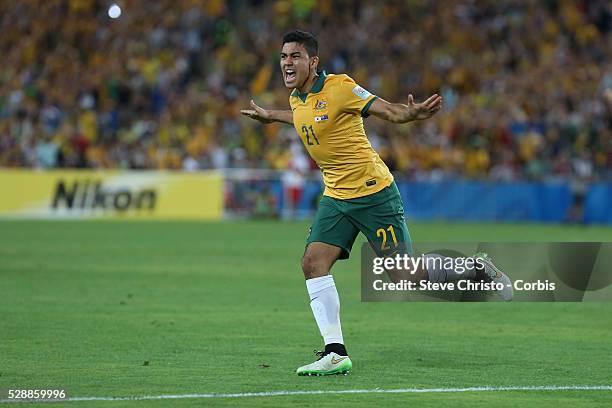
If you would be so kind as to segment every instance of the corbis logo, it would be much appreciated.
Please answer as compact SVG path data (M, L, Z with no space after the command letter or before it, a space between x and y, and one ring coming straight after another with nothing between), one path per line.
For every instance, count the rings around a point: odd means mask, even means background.
M135 210L151 210L155 209L157 198L157 194L155 190L151 189L133 190L126 188L111 189L104 187L101 181L85 179L68 183L63 180L58 181L55 188L51 205L53 209L84 210L82 209L95 210L111 210L122 212L132 209Z

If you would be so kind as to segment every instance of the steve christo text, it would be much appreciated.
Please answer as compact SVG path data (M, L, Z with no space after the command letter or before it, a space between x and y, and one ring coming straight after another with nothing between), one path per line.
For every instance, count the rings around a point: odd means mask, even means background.
M458 273L462 273L473 268L480 268L484 266L480 258L468 257L444 257L432 258L423 256L413 257L406 254L397 254L393 257L374 257L372 265L372 272L376 275L380 275L387 271L393 271L404 270L414 275L418 269L428 269L432 267L441 267L454 269ZM499 290L503 289L503 283L476 281L470 279L465 279L452 282L431 282L427 280L415 281L404 279L397 282L386 282L381 279L377 279L372 282L373 289L377 291L451 291L456 289L464 291L478 291ZM519 291L552 291L556 290L556 284L547 280L539 280L532 282L519 279L512 283L513 289Z
M432 282L425 280L417 282L405 280L401 280L398 282L386 282L381 279L373 281L372 285L374 290L379 291L451 291L456 289L464 291L476 291L499 290L503 289L503 283L485 282L480 282L467 279L454 282ZM547 280L538 280L534 282L529 282L522 280L515 280L512 285L515 291L554 291L556 288L556 284Z

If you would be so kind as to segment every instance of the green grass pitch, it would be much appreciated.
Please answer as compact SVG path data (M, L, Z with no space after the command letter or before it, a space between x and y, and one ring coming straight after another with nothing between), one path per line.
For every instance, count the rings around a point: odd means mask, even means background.
M282 391L564 385L612 385L612 303L360 303L359 251L354 251L350 260L337 263L334 272L342 303L341 311L344 334L355 367L349 376L299 377L294 374L295 367L313 361L312 348L321 348L321 340L310 310L299 263L309 224L294 222L85 222L1 221L0 228L0 388L64 388L71 397L98 397ZM139 407L144 406L336 406L343 402L351 406L486 407L492 406L585 407L612 406L612 391L503 391L483 392L411 394L335 394L144 401L65 402L51 406ZM524 240L612 241L612 228L474 224L417 224L409 226L414 240Z

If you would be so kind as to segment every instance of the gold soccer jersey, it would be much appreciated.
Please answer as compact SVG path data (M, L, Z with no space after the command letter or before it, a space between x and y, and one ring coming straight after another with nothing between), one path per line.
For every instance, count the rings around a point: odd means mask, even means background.
M362 116L367 116L368 109L377 97L357 85L353 79L343 73L337 75L321 73L309 93L299 93L297 89L290 95L290 103L293 114L294 126L308 152L322 170L325 187L324 195L339 199L352 199L376 193L392 183L393 177L385 164L370 144L365 133Z

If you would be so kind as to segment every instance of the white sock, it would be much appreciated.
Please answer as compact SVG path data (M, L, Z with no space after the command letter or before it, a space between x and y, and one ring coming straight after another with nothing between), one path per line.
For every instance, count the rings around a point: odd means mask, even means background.
M310 299L310 305L321 334L324 339L325 344L337 343L344 344L341 327L339 314L340 306L339 297L332 274L320 277L306 280L306 284Z

